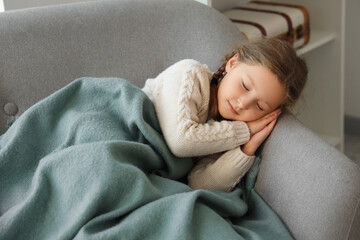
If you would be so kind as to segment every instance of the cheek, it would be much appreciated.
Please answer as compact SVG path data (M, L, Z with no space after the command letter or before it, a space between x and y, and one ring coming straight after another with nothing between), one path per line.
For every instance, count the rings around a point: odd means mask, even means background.
M269 113L267 112L261 112L263 111L260 112L258 111L257 119L259 119L263 117Z
M242 121L247 122L256 120L261 118L266 115L256 110L255 110L251 109L253 110L248 110L242 111L240 115L239 114L235 120L240 121Z
M238 97L246 91L243 87L241 81L242 80L232 78L231 76L227 75L221 81L219 87L220 92L221 90L221 96L229 98L234 98Z
M266 115L261 112L257 110L251 110L253 111L249 112L248 119L247 121L252 121L257 120L263 117L264 116Z

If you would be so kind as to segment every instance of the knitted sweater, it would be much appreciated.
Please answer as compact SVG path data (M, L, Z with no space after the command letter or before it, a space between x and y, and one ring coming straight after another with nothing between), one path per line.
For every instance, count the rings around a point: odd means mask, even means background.
M143 90L153 102L165 140L173 154L180 157L200 157L195 166L188 175L189 185L192 189L197 189L201 188L225 191L230 191L236 185L251 166L254 160L255 156L248 156L241 151L240 146L249 141L250 135L248 127L245 122L237 121L215 121L208 118L209 113L210 91L210 81L212 74L207 66L195 60L186 59L178 62L166 69L155 78L146 80Z

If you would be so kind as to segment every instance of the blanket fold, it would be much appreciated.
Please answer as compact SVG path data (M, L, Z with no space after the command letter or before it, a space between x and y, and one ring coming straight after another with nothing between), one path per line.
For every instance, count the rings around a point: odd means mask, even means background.
M140 89L123 79L117 78L80 78L31 107L13 123L6 133L0 137L0 239L254 239L293 239L282 222L253 189L257 173L257 166L253 167L235 190L230 193L205 190L194 191L181 181L192 168L192 159L175 157L169 150L164 140L152 103Z

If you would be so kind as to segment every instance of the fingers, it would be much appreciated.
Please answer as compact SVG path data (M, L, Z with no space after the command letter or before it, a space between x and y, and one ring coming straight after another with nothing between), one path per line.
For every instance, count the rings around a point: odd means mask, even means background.
M273 120L267 125L267 126L257 133L258 137L257 135L258 141L263 142L269 135L272 131L276 123L277 119L277 118Z
M283 109L279 108L269 113L260 119L265 119L271 117L275 116L273 115L277 115L277 116L281 114L282 110Z
M271 114L267 115L267 117L266 118L262 120L265 128L265 126L266 126L275 119L277 119L277 118L281 113L281 109L277 111L273 111Z
M250 132L250 136L254 135L255 134L263 129L267 126L274 120L278 118L278 117L281 113L281 109L278 109L268 114L262 118L248 123L248 125Z
M266 135L269 135L273 129L276 123L278 118L276 118L272 121L266 126L268 134Z
M277 121L277 117L276 119L272 120L269 124L250 138L249 142L243 145L242 149L244 153L245 153L248 155L253 155L257 149L265 140L270 134L272 131Z
M278 116L282 113L281 109L277 109L279 110L276 110L269 114L267 118L268 122L269 123L275 119L277 119Z

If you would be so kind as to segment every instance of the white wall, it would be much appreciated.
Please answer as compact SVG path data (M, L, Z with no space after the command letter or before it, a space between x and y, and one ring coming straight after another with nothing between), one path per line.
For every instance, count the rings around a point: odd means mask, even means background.
M355 117L360 118L360 30L359 26L360 20L360 0L346 0L346 17L345 40L345 114Z

